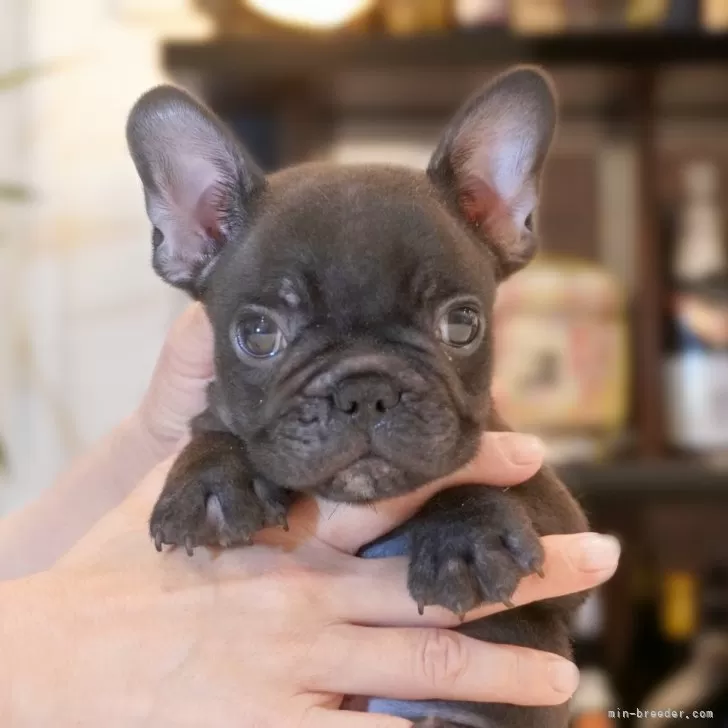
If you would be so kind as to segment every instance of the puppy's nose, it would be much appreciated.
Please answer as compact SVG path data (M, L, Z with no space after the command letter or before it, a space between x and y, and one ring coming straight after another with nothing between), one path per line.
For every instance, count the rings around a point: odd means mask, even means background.
M344 378L337 384L333 394L333 401L337 409L354 417L363 417L368 420L377 419L399 403L401 392L395 383L389 377L378 375L371 375L367 376L356 376Z

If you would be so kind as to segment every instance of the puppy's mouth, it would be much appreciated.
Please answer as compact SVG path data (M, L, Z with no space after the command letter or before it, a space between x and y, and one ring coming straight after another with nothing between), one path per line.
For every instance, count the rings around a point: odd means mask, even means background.
M257 468L281 487L312 493L339 502L370 502L398 496L457 469L474 455L480 429L477 423L459 418L443 390L434 387L423 397L405 393L396 407L368 426L355 422L352 416L334 408L325 400L304 400L299 407L289 411L261 438L250 444L250 454Z

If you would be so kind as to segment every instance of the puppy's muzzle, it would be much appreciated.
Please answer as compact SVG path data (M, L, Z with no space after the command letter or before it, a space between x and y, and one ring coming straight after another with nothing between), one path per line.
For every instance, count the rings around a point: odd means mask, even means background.
M372 427L399 404L406 383L401 377L407 369L397 357L377 354L359 354L342 358L327 371L314 378L305 389L305 394L309 396L329 398L335 410L348 416L352 423L367 428Z

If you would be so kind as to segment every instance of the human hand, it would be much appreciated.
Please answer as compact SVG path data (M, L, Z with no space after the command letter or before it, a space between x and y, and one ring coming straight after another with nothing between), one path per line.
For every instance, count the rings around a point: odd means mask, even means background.
M214 352L212 327L201 303L192 303L182 314L172 326L167 336L145 395L136 413L136 417L144 434L161 458L171 454L178 446L180 441L187 433L190 420L204 409L206 402L206 390L214 375Z
M464 471L412 494L368 508L341 505L334 510L306 500L292 508L289 533L274 529L262 532L253 547L219 552L199 548L191 559L177 549L157 555L146 535L145 521L170 464L155 469L125 503L102 520L53 570L43 575L0 587L0 604L5 604L3 648L13 671L0 679L17 703L1 714L11 716L7 728L41 725L130 727L151 725L227 727L236 724L305 728L405 728L406 720L339 710L344 695L377 695L402 699L437 698L547 705L565 702L576 687L576 669L559 657L521 648L480 643L446 629L460 622L446 610L428 607L421 618L406 588L405 559L366 560L351 556L362 546L412 515L435 490L463 481L512 482L515 468L503 453L520 438L513 435L487 435L479 457ZM546 579L525 577L513 599L516 605L586 589L607 580L616 567L618 548L613 541L594 535L545 537ZM467 616L469 620L504 608L492 604ZM526 470L537 470L537 456Z

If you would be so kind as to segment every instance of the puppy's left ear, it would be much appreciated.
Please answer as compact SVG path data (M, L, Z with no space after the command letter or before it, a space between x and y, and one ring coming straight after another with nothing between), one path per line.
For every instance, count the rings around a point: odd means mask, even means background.
M551 81L541 70L531 67L519 67L500 76L470 99L455 117L444 133L430 161L427 174L441 189L463 218L491 248L498 259L501 279L521 268L532 258L536 249L533 221L538 202L541 171L553 137L556 123L556 102Z

